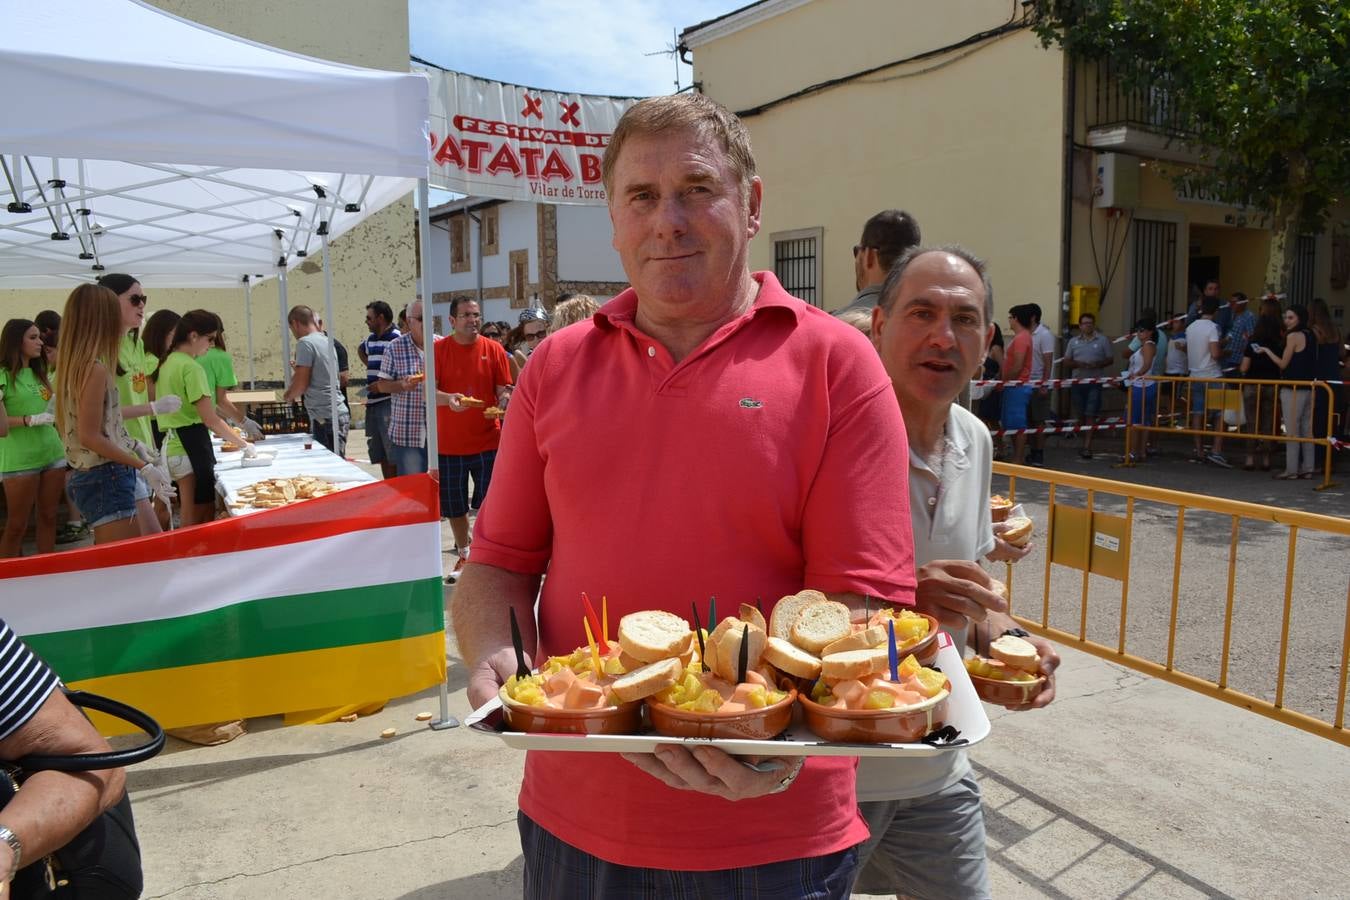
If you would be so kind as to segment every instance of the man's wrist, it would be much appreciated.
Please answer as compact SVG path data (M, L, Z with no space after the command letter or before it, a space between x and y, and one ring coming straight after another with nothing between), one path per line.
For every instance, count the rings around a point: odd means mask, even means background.
M11 875L18 872L22 866L23 856L22 842L14 832L6 826L0 825L0 841L7 845L12 853L12 864Z

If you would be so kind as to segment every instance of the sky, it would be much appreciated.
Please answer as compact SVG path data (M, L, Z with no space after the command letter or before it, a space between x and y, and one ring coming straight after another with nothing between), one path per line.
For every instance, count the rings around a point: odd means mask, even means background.
M675 91L676 67L670 49L683 29L745 6L750 0L624 0L621 4L599 0L517 0L503 4L478 0L409 0L411 53L441 67L496 80L557 91L632 96L663 94ZM679 87L687 87L692 79L691 67L679 64Z

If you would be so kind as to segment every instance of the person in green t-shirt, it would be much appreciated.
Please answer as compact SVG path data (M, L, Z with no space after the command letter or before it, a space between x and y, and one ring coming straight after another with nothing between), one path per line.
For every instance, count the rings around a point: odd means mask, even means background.
M216 317L207 310L192 310L183 315L176 326L171 343L171 351L161 360L155 387L160 396L176 395L183 401L179 411L157 416L158 425L167 435L164 448L170 475L176 480L181 501L181 523L184 527L212 520L214 513L215 487L215 458L209 435L214 432L224 441L241 444L246 458L256 455L251 443L242 440L217 413L207 376L197 361L208 349L216 332Z
M39 553L54 552L57 511L64 488L66 463L64 447L49 409L54 394L46 369L43 343L38 327L27 319L12 319L0 329L0 417L4 430L0 439L0 481L3 485L7 514L0 542L0 557L19 557L31 512L36 511L36 545Z
M234 368L232 358L226 347L223 322L219 315L215 315L217 330L212 346L197 361L206 373L211 394L219 412L225 417L227 422L243 430L247 438L254 441L262 436L261 428L229 400L227 394L228 389L236 387L239 383Z

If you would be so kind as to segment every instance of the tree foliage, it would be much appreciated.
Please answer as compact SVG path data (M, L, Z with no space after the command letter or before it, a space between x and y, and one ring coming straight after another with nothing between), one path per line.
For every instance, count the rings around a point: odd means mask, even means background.
M1074 58L1110 61L1128 89L1164 85L1168 105L1186 124L1191 145L1200 154L1206 168L1183 176L1203 181L1219 194L1252 204L1272 216L1275 231L1266 288L1282 290L1288 277L1297 234L1303 229L1322 230L1333 202L1350 194L1350 132L1345 123L1350 104L1350 4L1343 0L1036 0L1036 30L1044 45L1058 44Z

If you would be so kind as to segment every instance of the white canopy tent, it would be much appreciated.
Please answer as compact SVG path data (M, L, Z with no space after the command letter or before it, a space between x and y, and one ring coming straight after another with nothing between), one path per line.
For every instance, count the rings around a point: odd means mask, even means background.
M427 253L428 83L421 73L372 70L301 56L213 30L135 0L0 0L0 283L0 288L71 287L105 271L131 272L148 285L170 287L234 287L277 274L284 321L286 271L315 248L324 253L327 320L334 321L326 242L418 186L423 262ZM436 428L427 428L428 460L436 466ZM453 725L442 684L440 728ZM435 392L427 391L427 420L435 422ZM427 380L434 384L434 355L426 353ZM426 347L432 344L432 316L424 317Z

